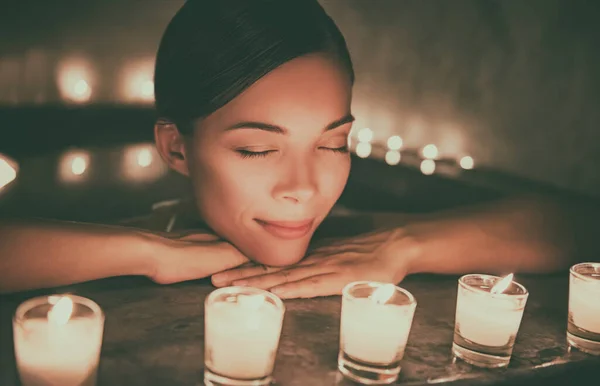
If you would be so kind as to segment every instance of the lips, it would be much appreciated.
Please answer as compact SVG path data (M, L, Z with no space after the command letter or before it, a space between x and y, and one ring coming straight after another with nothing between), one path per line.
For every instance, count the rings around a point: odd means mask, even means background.
M268 232L274 236L283 239L290 240L302 238L308 234L312 228L314 220L313 219L300 221L268 221L257 219L254 220Z

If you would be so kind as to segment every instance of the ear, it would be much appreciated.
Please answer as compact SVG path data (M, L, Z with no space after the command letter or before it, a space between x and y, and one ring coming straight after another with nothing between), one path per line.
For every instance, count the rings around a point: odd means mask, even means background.
M185 144L185 139L178 129L176 125L172 123L163 121L159 121L155 124L154 131L155 141L157 149L162 158L169 167L182 175L189 176L188 161L187 163Z

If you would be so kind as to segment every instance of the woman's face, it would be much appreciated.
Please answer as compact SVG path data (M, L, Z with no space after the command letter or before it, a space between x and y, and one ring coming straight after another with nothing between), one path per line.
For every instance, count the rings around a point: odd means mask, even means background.
M332 61L323 56L313 55L293 60L274 70L221 109L196 123L194 136L186 145L187 168L193 186L196 203L202 217L215 232L231 242L249 258L267 265L286 265L295 263L303 257L313 234L340 196L348 179L350 164L347 142L353 119L351 112L351 83L346 73Z

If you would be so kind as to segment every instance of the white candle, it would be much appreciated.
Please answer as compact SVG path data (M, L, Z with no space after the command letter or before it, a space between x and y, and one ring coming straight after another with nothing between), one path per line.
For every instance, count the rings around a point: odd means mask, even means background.
M507 345L511 339L517 334L523 314L523 310L516 309L515 302L510 299L493 299L492 297L479 294L466 294L458 297L456 315L456 323L462 337L468 340L481 345L493 347L499 347Z
M487 290L483 287L470 287L466 284L459 286L456 311L456 327L463 338L480 345L492 347L501 347L511 344L518 331L521 321L525 304L523 298L527 299L526 289L521 290L522 294L512 295L504 292L512 285L513 273L498 281L492 288Z
M573 322L578 328L594 333L600 334L600 278L596 279L583 280L572 275L570 278L569 301L569 312Z
M371 297L363 298L344 298L342 305L340 339L341 350L349 356L357 360L369 363L386 365L398 361L402 358L411 327L416 303L404 305L390 304L385 302L394 294L395 286L387 285L378 288Z
M73 303L69 297L62 297L49 313L47 318L39 317L27 319L16 320L13 327L14 333L15 355L22 386L46 386L50 385L73 386L94 386L96 382L96 376L103 335L103 316L96 318L77 317L71 318Z
M341 329L340 333L342 350L348 355L358 360L370 363L383 364L388 364L401 359L406 345L412 322L412 314L405 307L394 305L383 305L375 304L368 299L356 299L345 304L342 313Z
M214 373L234 379L256 379L266 377L271 375L280 337L284 311L265 299L264 295L240 295L236 297L232 296L228 301L219 301L212 303L207 303L205 318L205 341L206 349L205 358L207 367Z

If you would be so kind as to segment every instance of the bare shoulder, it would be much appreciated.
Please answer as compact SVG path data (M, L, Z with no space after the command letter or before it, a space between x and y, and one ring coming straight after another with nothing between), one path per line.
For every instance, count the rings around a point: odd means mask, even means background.
M156 203L146 215L121 220L117 222L118 225L137 228L155 232L170 232L193 228L203 228L199 224L201 223L194 209L190 207L190 203L182 200L170 200Z
M158 232L167 232L168 226L170 219L170 214L163 213L152 212L146 215L130 218L120 220L116 222L116 225Z

